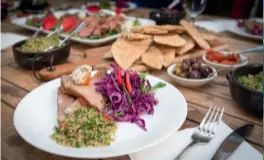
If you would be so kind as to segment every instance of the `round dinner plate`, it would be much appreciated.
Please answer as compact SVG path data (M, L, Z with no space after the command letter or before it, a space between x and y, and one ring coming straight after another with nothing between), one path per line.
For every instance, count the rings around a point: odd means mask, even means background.
M136 4L132 2L128 2L128 8L122 8L122 11L125 12L131 11L136 9L137 8L137 4ZM98 2L89 2L85 5L89 6L91 5L95 5L100 6L100 3ZM112 1L110 1L111 7L109 10L114 10L115 12L115 7L116 3Z
M228 24L228 31L232 32L232 33L245 37L252 39L261 40L264 38L261 36L255 35L247 33L244 28L241 28L237 26L237 22L235 21L230 21Z
M114 157L133 153L155 145L161 142L177 131L181 127L185 120L187 115L187 104L185 99L181 93L172 85L162 80L152 76L147 76L147 78L150 82L153 85L160 81L166 83L166 87L160 89L156 91L156 96L160 102L155 106L154 115L144 115L142 116L146 123L147 131L144 131L135 124L133 123L118 123L118 128L116 132L115 139L116 140L106 147L71 148L62 146L50 139L50 136L53 132L53 127L58 126L57 119L57 90L60 85L60 79L53 80L33 90L23 98L16 108L14 115L14 126L21 137L26 141L37 148L53 154L70 157L81 158L99 158Z

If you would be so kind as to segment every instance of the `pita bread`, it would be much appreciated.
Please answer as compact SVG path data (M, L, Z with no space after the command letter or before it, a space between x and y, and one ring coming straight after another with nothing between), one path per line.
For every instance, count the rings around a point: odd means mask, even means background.
M208 41L212 41L220 39L216 36L208 33L201 33L202 36L204 40Z
M172 62L175 57L175 50L177 50L173 47L166 46L162 45L159 45L158 48L162 51L163 55L163 66L167 68L168 66L172 64Z
M113 57L112 51L111 50L107 52L103 57L105 59L112 59Z
M137 41L128 41L124 39L118 38L113 44L111 50L112 51L115 62L121 67L125 69L129 68L136 60L140 58L143 53L145 53L152 41L152 39L148 39Z
M179 25L161 25L161 27L169 31L170 32L176 32L180 34L185 32L186 31L185 28Z
M210 45L206 42L200 33L192 24L185 20L181 20L180 23L186 30L187 32L194 40L198 45L200 47L204 49L210 49Z
M129 70L135 71L138 72L143 72L148 71L147 65L146 67L144 64L133 64L130 68L129 66Z
M131 32L137 33L148 34L167 34L168 32L168 30L163 28L159 26L139 26L137 27L133 27L131 30Z
M163 55L160 49L159 49L153 45L151 45L148 49L142 56L141 58L143 63L152 68L160 70L162 69L163 61Z
M176 49L176 53L179 57L180 56L186 53L195 47L195 43L194 40L190 37L186 35L187 36L183 36L183 37L186 41L186 44L185 45L181 47Z
M186 40L182 38L177 34L168 34L166 35L154 35L154 42L156 42L156 43L170 46L175 47L179 47L183 46L186 42Z
M138 59L133 63L136 64L142 64L142 61L140 57L139 59Z
M123 38L127 40L143 40L148 38L152 38L152 36L138 33L126 32L122 32L121 34L121 38Z

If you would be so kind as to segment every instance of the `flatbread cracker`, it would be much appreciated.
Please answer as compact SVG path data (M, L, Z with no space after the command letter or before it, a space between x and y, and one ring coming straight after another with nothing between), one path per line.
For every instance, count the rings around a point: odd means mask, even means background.
M152 42L152 39L148 39L137 41L128 41L124 39L118 38L113 44L111 50L112 51L115 62L120 66L125 69L129 68L135 61L141 57L143 53L145 53L149 46Z
M200 47L204 49L210 49L210 45L206 42L200 33L192 24L185 20L181 20L180 23L186 30L187 32L194 40L198 45Z
M141 58L143 63L152 68L160 70L162 69L163 61L163 55L160 49L159 49L153 45L151 45L148 49L142 56Z
M144 34L139 33L127 32L122 32L121 34L121 38L123 38L127 40L142 40L150 38L152 38L152 36Z
M136 64L143 64L142 59L140 58L138 59L133 63Z
M217 40L220 38L216 36L208 33L201 33L202 36L204 40L208 41L212 41Z
M129 66L129 70L135 71L138 72L144 72L148 71L148 69L146 65L142 64L133 64L130 68Z
M186 41L186 44L183 46L176 49L176 53L179 57L180 56L186 53L195 47L195 43L193 39L191 37L187 36L183 36L183 37Z
M166 29L170 32L175 32L180 34L185 32L186 31L185 28L179 25L161 25L162 28Z
M168 66L172 64L172 62L175 57L175 53L176 49L174 47L164 46L165 45L161 46L161 44L158 48L162 51L163 55L163 66L167 68Z
M183 46L186 42L186 40L182 38L177 34L168 34L166 35L154 35L154 42L156 42L156 43L170 46L175 47L179 47Z
M163 28L159 26L155 26L153 25L151 26L143 26L133 27L131 30L131 32L137 33L148 34L167 34L168 32L168 30Z
M113 57L112 51L111 50L107 52L103 57L105 59L112 59Z

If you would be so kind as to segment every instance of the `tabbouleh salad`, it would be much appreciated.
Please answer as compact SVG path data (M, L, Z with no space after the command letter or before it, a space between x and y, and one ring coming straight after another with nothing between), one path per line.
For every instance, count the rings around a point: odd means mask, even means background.
M110 143L114 140L113 137L117 128L117 126L115 122L111 120L106 118L104 115L99 113L94 109L90 107L86 107L88 108L81 108L72 113L68 114L64 121L63 120L62 125L67 126L63 130L56 127L54 128L54 132L51 136L51 138L59 144L65 146L78 148L92 146L96 147L101 146L105 146L110 145Z

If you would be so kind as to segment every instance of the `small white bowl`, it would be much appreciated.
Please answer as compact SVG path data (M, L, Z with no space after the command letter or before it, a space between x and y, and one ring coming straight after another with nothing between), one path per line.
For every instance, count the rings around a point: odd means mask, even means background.
M206 52L205 52L202 57L203 61L207 64L218 70L219 69L232 70L232 69L240 67L246 65L248 62L248 58L245 56L241 54L240 53L241 62L234 65L228 65L216 63L212 62L208 60L207 60L206 56ZM224 54L228 54L228 52L220 52Z
M216 69L215 69L212 67L206 64L202 64L202 66L208 66L212 68L214 75L210 77L201 79L192 79L184 78L177 76L173 73L174 70L177 65L178 64L172 64L172 65L168 67L167 72L172 79L178 84L185 87L191 88L195 88L200 87L212 81L217 75Z

